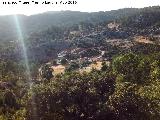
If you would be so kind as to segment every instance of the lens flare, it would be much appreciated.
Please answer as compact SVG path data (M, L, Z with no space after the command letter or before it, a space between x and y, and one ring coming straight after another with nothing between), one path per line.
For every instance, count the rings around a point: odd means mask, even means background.
M19 42L22 49L22 51L23 55L26 68L27 77L30 87L31 89L32 87L31 76L29 64L27 53L27 49L25 45L23 36L21 28L19 22L17 15L14 15L14 18L16 26L18 37Z
M24 39L22 31L19 20L17 15L14 15L14 19L15 23L18 36L19 43L22 49L22 52L23 56L26 69L27 82L31 91L33 96L32 95L32 100L31 104L32 106L32 110L35 120L36 120L36 119L37 113L36 115L37 111L36 108L36 104L33 91L32 90L33 83L32 80L31 73L30 69L29 62L27 54L27 49L25 45Z

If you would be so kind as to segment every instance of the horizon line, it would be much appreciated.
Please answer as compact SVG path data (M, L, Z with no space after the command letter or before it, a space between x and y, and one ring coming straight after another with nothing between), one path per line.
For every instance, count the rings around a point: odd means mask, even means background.
M11 14L5 14L7 15L3 14L5 15L1 14L3 15L0 14L0 17L6 16L10 16L17 15L29 17L30 16L38 15L47 13L52 12L56 12L54 13L61 12L67 12L67 11L71 12L75 12L88 13L92 13L105 12L116 11L126 9L142 9L152 7L160 7L160 5L156 5L152 6L140 7L127 7L114 9L103 11L102 10L98 11L86 11L72 10L60 10L54 11L56 10L51 11L47 11L41 12L37 13L39 12L35 13L26 15L28 14L19 13Z

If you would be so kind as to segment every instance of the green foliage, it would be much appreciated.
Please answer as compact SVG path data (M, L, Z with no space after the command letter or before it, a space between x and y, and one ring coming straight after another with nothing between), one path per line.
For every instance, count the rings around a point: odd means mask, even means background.
M88 61L83 61L80 66L81 68L89 66L92 62L91 62L87 60Z
M159 60L155 60L152 64L151 67L152 69L151 74L151 78L156 80L160 80L160 61Z
M68 62L64 57L61 61L61 63L62 65L66 65Z
M145 84L152 80L150 79L152 78L159 79L159 71L158 73L159 68L157 66L158 63L150 56L136 55L132 53L128 54L122 55L114 59L112 65L113 72L118 75L122 75L123 77L123 81L135 83L140 84Z
M66 72L70 72L76 70L80 67L78 63L76 62L71 62L68 68L66 68Z
M2 29L0 33L1 38L0 43L0 108L0 120L33 120L35 119L48 120L104 120L108 119L115 120L159 120L160 116L160 53L153 53L160 50L158 43L158 39L153 37L155 34L159 34L160 7L148 7L150 8L138 9L125 9L114 11L94 13L66 12L47 13L30 17L18 16L20 21L21 22L28 26L25 35L29 38L24 40L27 48L29 61L29 65L33 82L27 79L26 68L25 64L21 55L20 47L16 39L17 39L14 27L8 18L13 17L9 16L1 17L0 21ZM128 38L136 35L151 35L150 40L156 44L149 44L137 43L126 51L135 52L118 56L113 60L111 66L109 67L103 62L101 70L93 70L89 73L80 74L75 72L80 66L80 65L73 61L66 70L67 72L63 75L59 75L53 78L52 69L47 65L42 66L41 73L42 78L50 81L43 83L36 81L38 75L38 69L41 64L56 57L56 53L65 49L67 49L73 46L76 47L85 48L77 54L67 54L65 57L69 60L74 60L80 57L91 57L100 55L101 53L99 49L103 49L107 52L102 56L110 60L115 55L126 52L118 46L114 46L106 44L106 38ZM117 30L111 30L105 26L114 21L121 24ZM82 67L90 64L89 61L81 64ZM70 33L76 31L79 35L70 35ZM61 62L65 65L67 63L64 58ZM29 89L29 85L33 87ZM11 25L9 27L5 25ZM53 64L56 64L54 60ZM31 35L26 34L31 33Z
M109 68L110 67L106 64L105 60L103 63L102 61L102 66L101 70L104 71L108 70Z
M23 109L21 109L15 112L16 113L12 116L12 120L26 120L26 112L25 108Z
M50 80L53 76L53 69L49 66L51 65L46 64L42 66L40 72L40 76L41 74L42 79Z
M58 120L69 119L76 119L83 120L83 119L104 120L108 118L112 120L115 119L132 119L134 120L147 118L147 120L153 119L158 120L160 116L159 114L160 110L159 101L159 91L160 87L158 73L157 73L155 77L154 71L159 68L159 61L155 59L157 58L158 54L145 56L136 55L132 53L116 57L113 61L110 71L103 70L106 72L93 70L91 73L87 73L81 74L74 72L68 72L61 76L55 78L48 83L43 83L35 86L33 90L27 106L27 116L28 120L33 119L33 112L31 108L31 103L34 97L36 108L38 112L37 116L43 120L53 118ZM107 64L103 63L103 67Z
M142 119L147 118L147 120L152 120L150 119L158 120L160 116L160 108L159 104L160 100L159 98L160 94L159 89L160 89L159 78L159 70L158 72L159 66L159 60L155 60L158 58L159 54L154 54L147 56L139 56L131 54L126 54L128 55L122 55L114 59L113 64L112 63L114 74L115 72L117 76L116 81L116 88L114 94L111 95L110 100L108 104L116 113L119 119L129 119L127 118L134 119ZM134 73L134 77L130 77L133 75ZM125 76L130 76L128 77Z
M25 73L25 70L24 65L22 65L19 63L13 62L15 61L7 60L1 60L0 63L0 77L1 81L5 81L9 82L9 81L15 84L17 82L15 81L19 79L19 77L21 77L25 78L24 71Z
M113 95L111 96L109 104L111 108L113 108L116 113L118 118L121 119L131 119L135 120L147 118L147 120L150 120L152 118L151 115L150 110L149 112L150 106L148 106L148 104L152 103L148 100L142 97L138 94L136 92L138 88L137 87L135 84L121 83L117 83L117 87ZM157 108L152 108L155 109ZM158 119L158 116L157 117Z
M18 120L31 120L35 119L48 120L91 120L106 120L106 118L112 120L129 120L127 119L136 120L142 119L151 120L159 120L160 116L160 104L159 106L160 98L160 63L159 59L160 55L159 53L148 55L138 55L131 53L121 55L114 58L109 67L103 61L101 70L93 70L89 73L83 73L74 72L74 70L78 70L79 66L75 61L71 63L68 71L62 75L56 76L53 78L47 73L50 69L49 63L42 67L43 78L47 79L49 77L50 81L46 82L33 83L32 87L33 88L29 89L22 84L26 85L25 81L20 81L21 79L17 80L14 87L7 91L6 89L0 91L0 115L1 113L0 119L5 120L9 119ZM7 71L5 67L1 71ZM10 74L8 79L12 78ZM6 65L5 61L2 65ZM13 68L17 71L15 67Z
M78 73L69 74L64 76L60 79L55 79L51 82L45 85L46 84L41 84L34 87L33 91L37 109L39 118L43 120L54 118L58 120L59 119L68 119L72 120L77 119L90 119L88 118L97 119L103 119L110 116L110 117L114 117L112 112L106 105L106 103L109 97L114 91L114 76L108 74L104 74L102 75L95 72L88 74L82 74L82 75ZM28 110L29 118L29 119L33 119L29 116L33 116L33 111L32 111L30 106Z
M16 97L13 92L9 91L6 91L4 94L4 101L3 101L5 106L12 108L17 108Z
M136 78L140 76L138 76L138 71L137 69L139 64L139 60L140 61L138 56L132 53L128 53L130 54L121 55L113 60L112 67L113 68L113 72L116 74L120 74L124 75L125 79L123 79L129 82L140 82L142 81L138 81L136 80L140 80Z
M8 118L4 115L0 115L0 120L7 120Z

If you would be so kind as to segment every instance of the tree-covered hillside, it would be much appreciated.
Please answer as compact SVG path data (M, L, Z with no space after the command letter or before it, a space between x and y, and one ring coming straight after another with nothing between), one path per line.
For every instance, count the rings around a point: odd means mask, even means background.
M160 28L160 6L139 9L131 8L102 12L91 13L67 11L55 12L48 12L41 14L29 16L20 15L14 16L1 16L0 19L0 120L107 120L159 120L160 116Z
M48 12L42 14L32 15L31 16L17 15L18 18L21 25L21 27L25 34L29 34L33 32L43 31L44 30L51 26L61 26L59 27L66 26L71 26L75 24L79 24L80 22L97 23L105 21L109 21L119 17L122 16L134 14L136 13L137 9L126 9L128 10L123 9L121 10L115 11L91 13L74 11ZM0 16L0 28L4 28L2 29L0 29L0 38L5 40L10 39L8 40L16 39L16 33L15 28L16 30L16 24L14 19L14 15L9 15L7 16Z
M62 75L55 76L48 79L44 79L44 81L34 83L31 89L28 89L27 85L27 81L22 79L18 81L13 80L16 77L12 77L12 82L14 82L14 86L10 86L10 88L1 90L1 112L0 110L1 115L0 118L4 120L9 120L7 119L16 120L26 119L29 120L95 120L107 120L105 119L114 120L137 120L141 119L152 120L159 120L160 114L160 105L159 107L160 97L160 81L159 83L160 73L159 75L160 67L159 62L160 53L158 53L147 55L137 55L132 53L128 53L130 54L121 55L114 58L110 65L107 69L97 70L93 70L89 73L85 73L81 74L77 72L67 72ZM21 74L16 74L17 77L25 77ZM11 80L11 74L9 74L8 79ZM44 73L48 76L47 69L43 69L47 71ZM5 73L2 79L4 79ZM2 81L1 84L2 87Z

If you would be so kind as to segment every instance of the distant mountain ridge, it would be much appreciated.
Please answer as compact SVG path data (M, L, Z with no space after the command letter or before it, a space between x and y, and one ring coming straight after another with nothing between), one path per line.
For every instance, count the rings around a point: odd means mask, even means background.
M30 60L48 61L52 59L57 58L57 54L62 51L66 49L74 49L74 47L87 48L98 47L102 47L104 46L110 49L112 56L113 54L113 47L108 46L106 43L107 40L114 39L120 39L120 43L127 39L128 41L136 36L148 36L154 41L159 42L159 38L154 39L154 35L160 35L160 6L155 6L153 7L149 7L140 9L132 8L127 8L123 9L104 12L96 12L92 13L73 11L48 12L41 14L33 15L31 16L17 15L19 22L26 46L28 49L28 55ZM0 57L8 59L9 58L15 59L15 60L19 59L20 52L20 48L17 43L18 36L14 16L0 16L0 50L1 51ZM137 51L141 48L138 46L135 51ZM153 49L155 45L151 45ZM146 52L149 49L145 49Z
M28 34L32 33L45 30L46 29L49 27L54 26L65 27L69 27L75 24L78 24L82 22L93 23L98 23L116 20L119 19L123 19L123 22L127 24L128 23L128 19L124 20L124 18L129 18L127 17L133 16L133 20L131 17L130 21L134 21L134 16L139 16L142 12L145 16L145 14L150 12L151 13L155 12L156 16L158 14L160 14L160 8L159 6L155 6L153 7L149 7L140 9L134 8L128 8L103 12L101 12L103 11L90 13L86 12L72 11L51 11L39 14L29 16L21 15L17 15L22 30L25 35L30 35ZM0 16L0 40L10 40L17 39L16 28L15 20L14 19L14 15L8 15L6 16Z
M38 32L39 30L44 31L42 30L46 29L51 26L71 26L75 24L79 24L81 22L98 23L106 21L110 21L116 19L120 17L129 16L127 15L132 15L138 12L138 9L132 8L128 8L130 9L123 9L110 11L104 12L96 12L92 13L73 11L68 11L50 12L46 12L42 14L38 14L29 16L21 15L17 15L18 18L21 26L22 31L26 34L29 34L33 32ZM10 40L15 39L17 38L16 33L16 26L14 18L14 15L9 15L5 16L0 16L0 40Z

